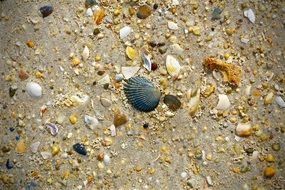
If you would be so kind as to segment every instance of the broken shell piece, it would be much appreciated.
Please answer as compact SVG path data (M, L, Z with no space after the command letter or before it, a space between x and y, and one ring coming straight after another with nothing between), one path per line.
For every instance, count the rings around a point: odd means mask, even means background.
M46 127L50 130L50 133L54 136L58 134L58 128L55 124L51 123L46 123Z
M120 38L120 39L124 39L125 38L132 32L132 28L128 26L123 27L122 30L121 28L119 32Z
M73 106L84 105L90 100L90 97L87 95L82 93L78 93L78 94L71 96L70 101L71 99L72 103Z
M179 73L181 69L181 67L178 61L171 55L167 55L166 62L166 68L168 73L172 76L178 76Z
M132 77L139 71L140 67L122 67L122 74L124 75L125 79L128 79Z
M188 104L189 110L188 108L188 112L190 116L194 116L197 111L199 107L200 101L200 89L198 89L195 94L192 95ZM188 90L191 91L188 93L190 93L193 91L191 90L192 91Z
M112 137L116 136L116 129L115 125L111 125L110 128L110 132Z
M285 103L283 99L281 98L283 97L277 96L276 95L275 101L280 107L281 108L285 108Z
M250 123L239 123L236 128L236 135L237 135L241 137L245 137L250 136L252 132L252 128Z
M99 120L98 122L97 118L89 116L90 115L85 115L84 117L84 121L87 126L92 130L96 129L94 128L99 124Z
M110 79L109 75L106 75L98 81L98 84L101 85L110 84Z
M142 53L142 57L144 64L143 66L149 71L151 71L151 68L152 64L150 60L149 56L145 55L147 54Z
M255 15L252 9L249 9L244 11L244 16L248 18L248 19L251 23L255 23Z
M85 62L89 57L89 53L90 55L89 48L86 46L85 46L82 53L82 58Z
M227 95L221 94L219 94L219 99L218 103L216 107L216 109L221 110L228 110L226 109L230 108L231 104Z
M97 25L98 25L102 23L103 19L105 16L105 12L103 8L97 8L97 10L95 10L93 17L94 20Z
M136 50L131 47L128 46L126 49L126 55L127 55L129 59L133 60L137 57L137 53Z

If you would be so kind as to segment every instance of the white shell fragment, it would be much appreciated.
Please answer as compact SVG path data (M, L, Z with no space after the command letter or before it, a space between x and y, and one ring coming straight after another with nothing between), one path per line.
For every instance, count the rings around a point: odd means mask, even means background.
M106 75L98 81L98 85L102 85L109 84L110 83L110 79L109 75Z
M89 57L90 52L88 47L86 46L85 46L82 53L82 57L83 61L86 61Z
M181 69L181 67L178 61L171 55L167 55L166 62L166 68L168 73L172 76L177 76L179 73Z
M112 137L116 136L116 129L115 125L111 125L110 128L110 132Z
M132 32L132 28L128 26L124 26L126 27L121 28L119 33L120 37L120 39L124 39L125 38Z
M42 95L42 88L38 83L34 82L28 82L26 86L26 92L33 98L40 98Z
M45 124L48 129L49 129L51 134L54 136L56 136L58 133L58 128L55 124L51 123L47 123Z
M151 64L152 64L150 60L149 56L143 53L142 52L142 57L144 64L143 66L149 71L151 71Z
M199 107L200 101L200 89L198 89L195 96L192 96L188 98L190 99L188 105L189 109L188 111L191 116L195 115L195 114L197 111ZM190 93L189 91L190 95L192 90L188 90L190 91Z
M277 96L275 97L275 101L280 107L281 108L285 108L285 103L281 96Z
M168 28L171 30L178 30L178 28L179 28L177 24L171 21L168 21Z
M71 100L74 106L85 105L88 101L89 103L90 97L87 95L82 93L78 93L78 94L71 96L70 100Z
M140 67L123 67L121 68L122 70L122 74L124 75L125 79L128 79L132 77L139 71Z
M244 16L248 18L248 19L251 23L255 23L255 15L252 9L249 9L244 11Z
M38 150L40 143L38 140L37 142L35 142L30 145L30 149L32 153L36 153Z
M109 155L105 154L103 160L106 165L108 165L110 163L110 159L111 160Z
M230 108L231 104L227 95L223 94L219 94L219 99L218 103L216 107L216 109L221 110L228 110L226 109Z
M92 130L96 129L94 128L99 124L99 120L98 122L97 118L87 115L84 116L84 121L87 126Z
M91 8L88 8L86 11L86 15L87 17L91 17L93 14L93 12Z

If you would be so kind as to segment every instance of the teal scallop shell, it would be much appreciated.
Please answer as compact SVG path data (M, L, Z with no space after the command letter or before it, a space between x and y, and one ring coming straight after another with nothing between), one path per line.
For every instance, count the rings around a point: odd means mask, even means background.
M160 100L161 94L161 92L157 89L154 86L151 82L143 77L136 76L138 77L133 77L128 80L123 89L126 96L130 104L136 109L143 112L149 112L154 110L158 105Z

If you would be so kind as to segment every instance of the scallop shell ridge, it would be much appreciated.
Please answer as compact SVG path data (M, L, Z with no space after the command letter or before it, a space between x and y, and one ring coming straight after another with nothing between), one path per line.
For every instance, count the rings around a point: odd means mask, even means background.
M140 111L147 112L153 111L158 105L160 100L161 94L159 90L155 88L153 84L149 81L146 79L142 77L131 77L124 86L124 92L130 104L136 109Z

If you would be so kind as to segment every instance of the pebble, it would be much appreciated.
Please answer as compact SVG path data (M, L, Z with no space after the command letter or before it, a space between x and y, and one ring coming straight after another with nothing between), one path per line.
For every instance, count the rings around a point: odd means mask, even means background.
M101 104L105 107L110 107L111 105L111 101L109 99L101 97L100 100Z
M73 150L77 152L79 154L83 155L87 155L87 152L84 145L79 143L77 143L73 145Z
M115 125L111 125L109 129L110 129L110 133L112 137L116 136L116 129Z
M247 17L250 22L254 24L255 22L255 15L252 9L249 9L244 11L244 16Z
M186 172L182 172L181 175L182 178L186 178L187 177L187 173Z
M226 110L230 108L231 104L227 95L223 94L219 94L219 98L218 103L216 107L216 109L221 110Z
M88 8L86 11L86 15L87 17L91 17L93 14L93 12L91 8Z
M14 166L12 162L8 159L7 159L6 163L6 167L8 170L13 168Z
M171 30L178 30L179 28L177 24L171 21L168 21L168 28Z
M125 38L132 32L132 28L128 26L123 27L122 30L121 28L119 32L120 38L120 39L124 39Z
M47 5L42 7L41 6L40 11L43 17L44 18L50 15L53 11L53 7L51 5Z
M16 152L20 154L27 152L26 151L26 144L24 140L19 140L16 146Z
M9 89L9 95L11 98L14 97L15 94L18 88L16 87L18 86L11 86Z
M97 4L96 0L85 0L85 7L88 7L86 8L91 7Z
M30 145L30 149L32 153L36 153L38 150L40 143L38 140L37 142L35 142Z
M220 8L216 7L215 7L212 13L212 18L210 19L214 20L218 20L221 19L221 15L222 11Z
M129 59L134 60L137 56L137 51L131 47L128 46L126 49L126 55L127 55Z
M267 94L264 99L264 104L267 105L272 104L274 95L273 92L271 92Z
M280 148L280 143L276 143L272 144L272 149L275 151L279 151L281 147Z
M108 75L106 75L98 81L98 85L101 85L110 84L111 80L110 81L110 76Z
M150 16L152 12L152 8L150 6L146 5L143 5L139 7L137 13L138 14L136 14L139 19L145 19L149 16Z
M275 101L280 108L285 108L285 102L281 96L276 96L275 99Z
M51 153L53 156L57 155L60 151L60 149L58 145L54 144L51 146Z
M105 154L104 155L103 161L105 165L109 165L110 161L111 160L109 155Z
M116 111L114 115L114 118L113 123L115 126L116 127L120 126L126 123L127 123L128 119L127 119L126 115L123 114L117 111Z
M212 180L210 176L206 176L206 180L209 186L213 186L213 184Z
M18 77L23 81L29 78L29 74L24 70L20 70L18 73Z
M26 91L31 97L36 99L41 97L42 95L42 88L38 83L34 82L28 82L26 85Z
M164 102L169 108L170 109L173 111L175 111L181 107L181 103L180 101L176 96L172 95L166 95L164 98L163 102L164 100Z
M276 171L274 170L276 169L270 166L269 166L265 168L263 174L264 172L264 176L267 178L272 178L275 174Z
M239 123L237 126L235 132L236 130L236 135L237 135L241 137L245 137L250 136L252 132L252 128L250 123Z
M51 158L52 156L51 152L44 151L40 153L43 159L46 159L44 160Z
M99 125L99 122L97 118L87 115L84 116L84 121L87 126L92 130L94 130L96 127L97 126Z
M116 74L115 76L115 80L116 82L120 82L124 79L124 75L122 74Z
M90 52L88 47L86 46L85 46L82 53L82 57L83 61L85 61L89 58Z
M76 124L78 120L77 116L73 114L71 116L70 114L69 120L71 124Z

